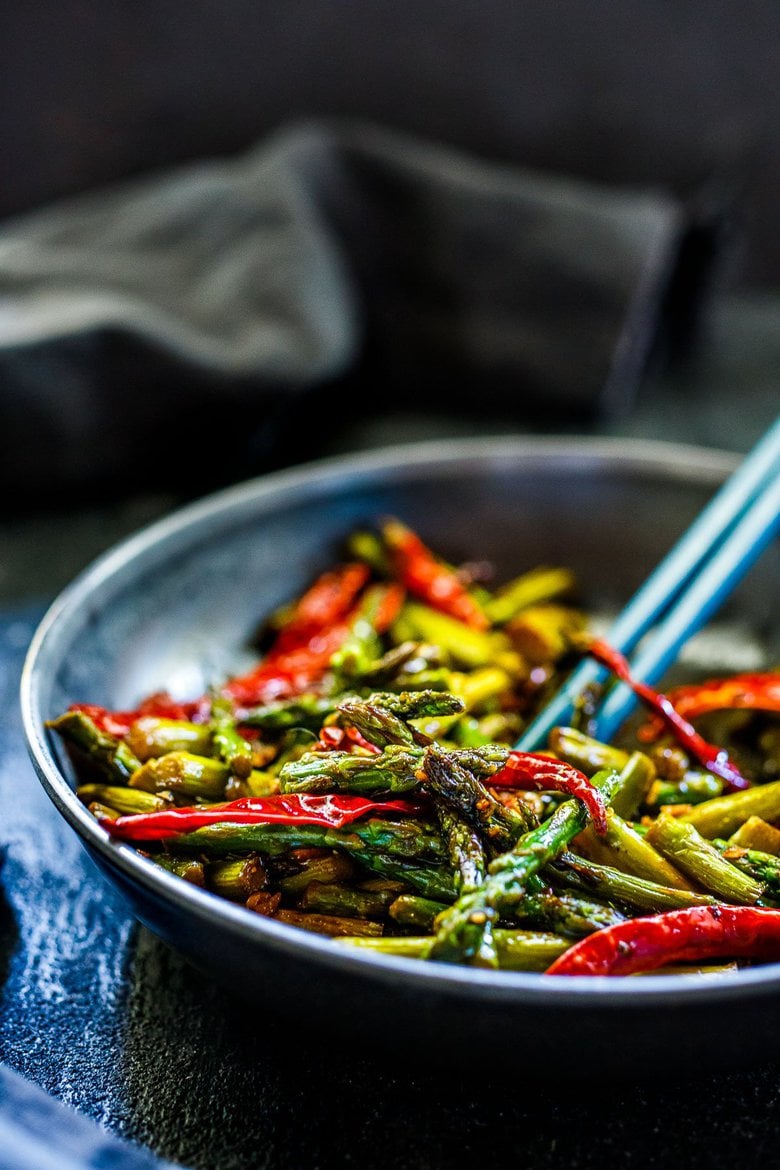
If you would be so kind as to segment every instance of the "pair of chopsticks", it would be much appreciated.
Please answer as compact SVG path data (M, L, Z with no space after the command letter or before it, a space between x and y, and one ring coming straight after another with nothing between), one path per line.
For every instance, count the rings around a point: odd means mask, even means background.
M647 637L630 666L633 678L650 686L658 682L685 643L715 613L780 529L780 416L763 438L757 443L623 609L605 637L609 644L627 658L643 638ZM524 732L515 747L523 752L543 750L552 727L570 722L577 701L587 687L602 684L609 674L603 666L586 658ZM607 695L594 715L593 735L606 741L618 730L638 701L632 689L621 682Z

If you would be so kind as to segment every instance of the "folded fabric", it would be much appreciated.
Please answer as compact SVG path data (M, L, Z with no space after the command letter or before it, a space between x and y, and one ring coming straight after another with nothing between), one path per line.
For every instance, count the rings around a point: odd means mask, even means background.
M32 490L84 483L170 483L199 467L208 476L243 474L250 450L259 465L263 451L294 460L295 446L281 450L282 434L307 430L306 393L323 391L333 415L409 402L439 407L455 400L472 409L499 408L521 421L542 411L566 416L609 411L629 401L658 334L664 299L674 281L690 222L687 207L668 191L609 188L489 161L364 122L323 121L285 127L240 157L206 160L100 190L17 218L0 228L0 478Z
M0 1170L184 1170L180 1165L159 1159L151 1152L108 1133L94 1122L58 1101L5 1065L0 1065Z

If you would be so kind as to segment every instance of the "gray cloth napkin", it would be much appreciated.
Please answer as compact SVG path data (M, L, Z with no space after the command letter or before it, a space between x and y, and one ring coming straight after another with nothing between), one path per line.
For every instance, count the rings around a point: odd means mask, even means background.
M78 485L166 485L201 474L203 482L259 472L271 462L309 457L318 416L392 408L400 403L499 409L520 421L541 412L564 418L626 407L647 362L690 226L686 207L667 191L608 188L486 160L372 124L328 120L284 127L239 157L205 160L112 186L19 217L0 228L0 481L42 492Z

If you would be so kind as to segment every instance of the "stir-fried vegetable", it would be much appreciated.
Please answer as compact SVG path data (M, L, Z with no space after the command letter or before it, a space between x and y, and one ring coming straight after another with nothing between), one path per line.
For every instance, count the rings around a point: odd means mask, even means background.
M625 975L719 961L738 966L780 958L780 675L771 671L693 682L664 693L635 682L623 657L593 633L570 568L533 564L512 581L496 581L485 563L450 564L398 517L385 517L373 529L350 533L341 555L301 596L265 619L264 648L251 671L218 681L207 694L177 699L162 691L142 699L134 710L113 711L85 697L48 723L69 748L78 777L77 794L114 841L133 843L150 862L209 893L291 926L330 936L341 946L414 959L561 975ZM585 696L573 725L554 728L543 752L516 751L521 733L585 654L593 656L634 689L647 711L647 721L608 744L593 738L587 718L595 696Z

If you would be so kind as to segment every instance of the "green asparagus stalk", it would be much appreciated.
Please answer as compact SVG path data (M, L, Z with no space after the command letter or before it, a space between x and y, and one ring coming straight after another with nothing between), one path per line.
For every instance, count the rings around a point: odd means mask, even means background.
M406 601L393 629L393 636L398 641L421 641L439 646L454 664L471 669L495 664L497 654L512 649L509 641L502 633L477 631L456 619L431 608L423 603Z
M747 849L755 849L767 854L780 855L780 829L757 816L750 816L729 838L729 844Z
M360 602L359 611L344 642L331 658L330 666L334 676L334 685L341 691L348 685L364 670L381 657L382 651L381 639L376 631L376 622L378 613L386 594L387 588L386 584L374 584L367 587Z
M740 847L734 844L732 840L714 839L711 843L723 858L756 881L763 884L764 888L761 898L762 902L770 898L775 905L780 899L780 857L757 849Z
M368 795L412 792L419 787L418 774L423 749L409 749L391 745L378 756L365 756L339 751L304 753L299 759L285 763L278 773L282 792L301 792L324 793L342 792Z
M532 813L521 806L523 812L511 810L493 797L483 783L456 759L453 753L444 751L438 744L432 744L426 749L422 764L427 789L456 812L468 824L479 833L493 856L507 851L521 835L533 826L534 820Z
M609 865L649 881L683 890L690 890L691 882L671 861L659 851L649 838L649 834L638 826L625 821L611 809L607 811L607 833L600 838L589 825L576 839L575 851L584 855L587 859L603 865Z
M320 934L332 937L373 936L381 936L383 932L383 924L371 920L289 909L280 909L273 916L275 920Z
M268 887L268 874L262 859L258 854L245 857L217 862L208 866L206 870L206 879L208 887L214 892L232 901L244 902L252 895Z
M133 723L126 734L124 741L137 758L142 763L151 758L161 756L171 751L189 751L199 755L211 755L211 732L208 726L187 721L153 716L141 716Z
M407 928L414 928L419 930L430 931L437 916L447 909L447 904L417 895L407 894L401 894L392 901L388 908L389 917L400 926Z
M572 939L546 932L497 928L494 932L497 966L504 970L544 972L555 959L572 945ZM428 936L384 936L379 938L344 937L338 940L339 944L358 950L375 954L425 960L431 940Z
M411 747L420 741L414 730L404 720L385 708L368 701L349 700L339 704L337 708L341 716L341 721L358 729L367 740L376 746L383 748L391 745Z
M439 835L431 826L419 821L385 821L379 817L355 822L345 829L336 829L312 824L237 824L221 822L169 839L169 848L174 851L216 857L256 851L264 855L274 856L295 848L340 849L361 860L365 853L375 852L422 864L440 863L444 858L444 847Z
M576 637L582 633L584 623L581 611L555 603L543 603L523 610L510 620L504 627L513 644L520 652L525 660L533 665L545 665L558 662L574 647Z
M246 779L253 770L253 751L251 745L238 731L230 704L218 698L212 699L210 727L213 747L218 758L227 765L233 774L242 779Z
M512 618L528 607L555 600L568 595L574 591L577 582L574 575L568 568L539 566L513 579L499 589L483 607L488 618L495 625L504 625Z
M302 893L311 882L315 881L328 884L348 881L355 875L355 866L343 853L335 852L320 854L306 860L298 872L288 874L278 880L278 886L286 895L296 895Z
M771 823L780 822L780 780L778 780L731 793L703 802L681 816L681 820L694 826L704 838L727 837L751 816L758 816Z
M561 804L545 822L519 838L512 849L492 862L486 879L478 889L462 894L439 922L437 932L427 951L427 957L434 960L491 967L499 965L493 932L499 916L522 902L529 879L555 858L586 825L587 815L582 802L573 798ZM605 770L593 776L593 782L609 803L620 785L619 775Z
M381 538L372 531L360 529L355 531L350 534L345 545L345 550L348 556L352 559L364 561L379 577L387 577L391 575L390 564Z
M547 870L555 884L595 895L602 900L645 913L654 913L691 906L712 904L717 900L710 895L661 885L636 876L610 866L604 866L588 861L566 850L559 858L551 863Z
M653 811L669 805L688 804L697 804L720 796L723 791L723 781L711 773L701 772L687 772L683 778L676 782L662 779L655 780L648 793L646 804L649 810Z
M242 714L242 722L248 726L255 727L272 734L277 734L293 728L305 728L316 733L325 721L334 713L338 700L334 697L326 697L313 694L305 694L286 700L280 700L261 706L251 708Z
M304 753L297 759L286 762L278 771L282 792L349 793L365 795L384 795L408 793L417 789L421 783L420 770L425 748L416 745L405 747L390 744L380 755L368 756L336 751L322 752L313 751ZM510 749L502 745L485 745L485 747L452 749L450 756L478 778L487 778L506 764Z
M536 929L549 930L560 935L578 938L623 921L626 916L614 907L567 891L531 893L528 889L522 899L512 903L511 917L519 923Z
M740 904L753 904L762 896L763 885L723 858L715 847L697 831L695 827L667 813L661 813L648 830L647 839L679 869L697 883L700 888L715 894L723 901Z
M628 820L634 817L643 805L656 774L655 766L649 757L640 750L631 754L620 772L622 781L621 787L613 802L613 810L614 814Z
M450 904L454 901L458 893L453 875L447 870L439 866L420 864L398 856L365 850L359 852L354 849L350 855L368 869L379 875L402 882L408 888L425 898Z
M628 752L588 736L575 728L564 726L551 729L548 739L549 748L558 756L589 776L600 770L609 769L620 771L625 767L629 758Z
M196 859L172 857L166 854L153 856L152 860L160 867L193 884L202 888L206 883L205 868L202 862Z
M80 711L68 711L54 719L47 721L46 726L57 733L110 781L116 784L126 783L140 766L140 762L125 742L100 730L91 718Z
M86 804L96 803L104 805L123 815L143 814L159 811L171 807L172 799L169 794L153 794L120 785L107 785L90 783L81 785L76 790L78 797Z
M224 797L226 785L230 776L230 768L218 760L181 751L167 753L164 757L150 759L134 772L128 782L132 787L153 793L164 790L194 798L215 801Z
M422 689L449 690L450 672L442 663L438 647L417 641L409 640L391 647L379 658L365 666L355 677L355 684L363 688L387 690ZM403 679L421 680L408 687L403 686ZM429 685L424 680L426 676L436 680Z
M392 891L366 890L338 883L323 883L315 881L307 886L299 901L299 909L309 912L315 912L345 917L382 918L396 895Z
M484 846L478 833L459 813L445 805L443 801L435 801L437 818L443 839L446 843L451 865L456 876L456 882L459 892L475 888L481 884L486 872L486 862Z

